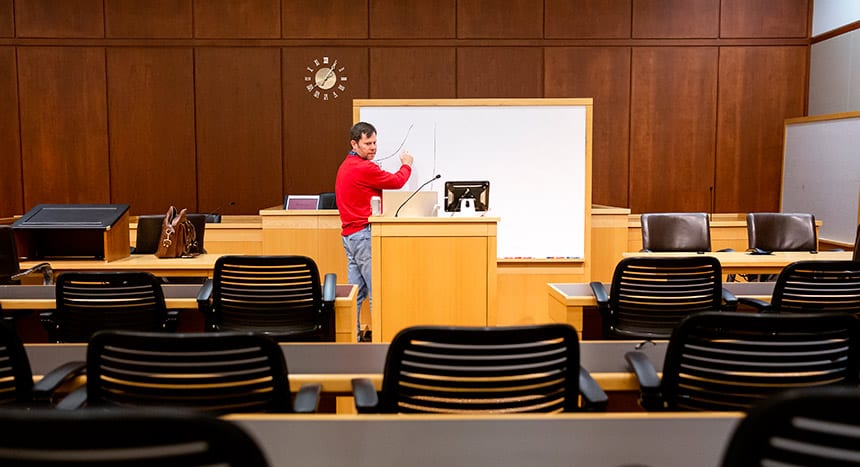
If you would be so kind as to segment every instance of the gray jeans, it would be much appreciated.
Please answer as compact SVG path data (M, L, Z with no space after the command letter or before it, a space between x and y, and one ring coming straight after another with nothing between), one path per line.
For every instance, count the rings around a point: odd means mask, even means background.
M357 331L360 335L361 325L361 308L366 297L369 301L370 309L372 314L371 275L371 238L370 225L363 229L347 236L343 236L342 240L348 263L348 283L358 285L357 296Z

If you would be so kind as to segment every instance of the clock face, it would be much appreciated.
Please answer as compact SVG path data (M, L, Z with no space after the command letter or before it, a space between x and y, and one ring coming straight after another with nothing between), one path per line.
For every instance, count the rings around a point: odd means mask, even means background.
M344 66L338 63L338 60L328 56L323 56L317 59L314 59L310 65L306 67L306 74L304 78L306 89L312 97L325 101L336 99L345 91L348 79L346 75Z

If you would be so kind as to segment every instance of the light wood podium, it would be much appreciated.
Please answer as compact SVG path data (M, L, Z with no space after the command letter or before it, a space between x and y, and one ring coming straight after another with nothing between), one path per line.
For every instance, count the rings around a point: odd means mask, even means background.
M495 313L497 304L496 291L497 270L496 235L498 218L476 217L431 217L413 218L371 217L372 245L372 338L374 342L390 342L396 333L405 327L416 325L454 325L487 326L488 314Z

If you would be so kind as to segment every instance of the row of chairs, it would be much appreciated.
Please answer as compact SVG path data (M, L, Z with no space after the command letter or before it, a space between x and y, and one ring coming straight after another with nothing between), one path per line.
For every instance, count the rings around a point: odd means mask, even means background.
M735 311L740 303L764 312L788 312L795 313L833 311L860 314L860 261L799 261L786 266L778 276L769 302L750 298L737 298L723 287L721 266L718 259L708 256L684 257L630 257L622 259L615 269L609 293L601 282L590 283L602 320L604 339L666 339L682 319L692 313L717 310Z
M203 284L198 295L198 308L205 318L205 331L264 331L279 341L335 341L334 304L336 289L336 274L327 273L322 283L316 263L306 256L258 256L226 255L216 261L213 278ZM103 329L120 329L142 331L175 331L179 313L167 309L161 281L149 272L67 272L57 277L55 310L40 315L51 342L86 342L97 331Z
M76 411L72 412L1 410L0 415L0 463L12 465L75 466L108 463L114 466L162 465L181 466L215 465L257 467L270 465L265 455L252 437L234 422L191 412L155 410ZM860 392L854 387L829 387L798 390L782 393L754 407L734 430L719 464L725 467L768 465L818 466L825 465L855 465L860 453L860 445L856 442L860 421L856 415L860 410Z
M642 252L711 252L710 217L707 213L689 212L691 213L645 213L640 216L643 248ZM748 236L748 248L753 250L770 251L817 251L817 234L814 215L806 213L777 213L755 212L747 214L746 221Z
M6 403L45 405L56 387L86 369L87 383L56 403L58 408L134 406L177 406L212 413L314 411L320 394L320 384L305 384L292 401L287 366L282 350L271 338L259 333L211 333L177 334L100 331L88 342L86 362L70 362L34 385L24 349L14 332L4 328L1 350L8 364L0 378L1 394L16 395ZM357 411L364 413L514 413L605 410L609 398L581 364L577 332L566 323L531 326L478 328L423 326L402 329L388 347L381 391L377 392L369 380L357 378L352 381ZM686 317L673 332L667 345L661 378L643 351L631 351L624 356L640 383L642 407L648 410L743 410L780 391L800 387L860 383L860 318L850 313L778 314L703 312Z

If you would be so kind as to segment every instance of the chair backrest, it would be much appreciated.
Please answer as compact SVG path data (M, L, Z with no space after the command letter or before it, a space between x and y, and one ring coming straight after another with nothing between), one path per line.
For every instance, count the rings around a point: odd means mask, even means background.
M56 309L54 313L56 340L64 342L87 342L95 331L110 329L145 331L162 331L168 316L160 281L149 272L129 272L69 272L59 275L56 286Z
M10 284L19 282L11 280L11 276L20 272L20 266L16 243L12 227L8 225L0 225L0 284Z
M389 346L379 403L381 412L478 413L562 412L576 410L579 391L579 349L576 331L567 324L548 324L535 326L486 328L427 326L407 327L396 335Z
M332 316L323 313L322 289L317 264L310 257L293 255L283 256L255 256L227 255L219 258L215 264L212 293L212 307L216 328L223 331L260 331L268 333L280 341L293 339L300 340L329 340L332 335Z
M775 396L755 406L735 429L724 453L721 466L728 467L772 465L812 466L839 465L857 465L860 458L860 445L857 441L860 430L860 391L855 387L834 386L793 390Z
M337 209L336 197L334 192L322 192L319 196L319 200L318 209Z
M723 312L706 312L689 316L676 328L667 347L660 387L667 408L671 410L744 410L780 391L794 388L836 384L857 384L860 370L860 322L855 315L843 313L795 314L766 314Z
M860 314L860 262L852 261L801 261L790 264L783 269L777 278L772 294L771 305L774 311L785 312L801 312L838 311Z
M283 353L277 343L263 334L247 333L196 333L190 334L146 333L122 331L104 331L94 335L87 347L87 406L115 405L136 407L155 406L181 407L211 413L260 412L292 412L292 406L287 367Z
M195 228L195 237L197 245L191 252L201 254L206 253L204 246L205 233L208 214L195 213L185 215ZM216 222L220 224L220 219Z
M33 378L28 358L22 342L15 331L0 321L0 364L0 402L0 406L15 404L26 404L32 401L33 395Z
M611 337L654 339L666 339L683 318L693 313L720 309L722 304L722 272L719 260L709 256L692 256L686 257L657 258L653 257L630 257L622 259L616 266L611 285L609 301L610 306L609 317L603 321L604 336Z
M706 252L711 251L711 240L708 213L645 213L641 215L641 226L643 250L656 252L665 251L698 252Z
M119 467L148 465L191 466L233 466L266 467L268 463L260 448L250 436L235 423L195 413L163 410L139 411L124 410L98 411L70 411L50 410L30 411L6 409L0 412L0 465L27 465L77 467L97 465L108 465Z
M758 212L747 214L747 220L748 242L749 248L757 248L768 251L817 251L817 235L814 215L805 213L776 213Z

